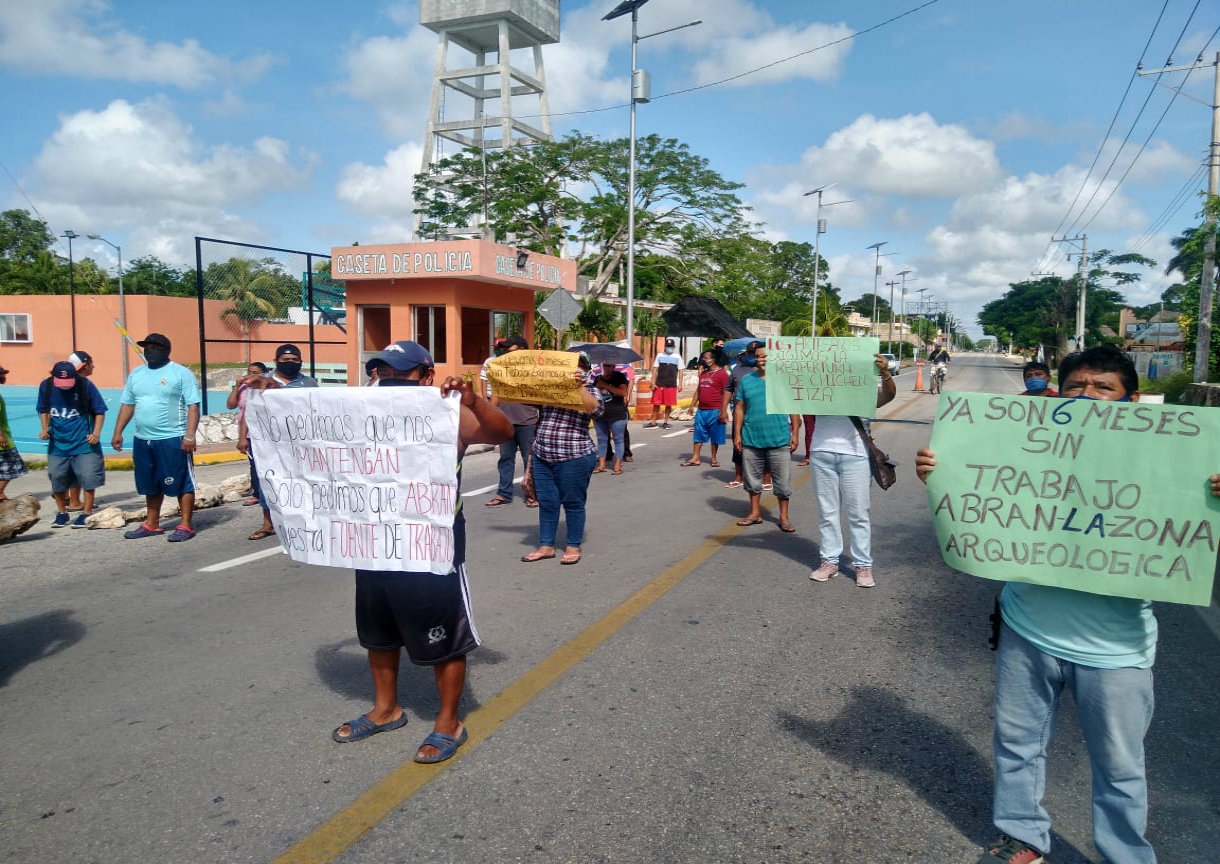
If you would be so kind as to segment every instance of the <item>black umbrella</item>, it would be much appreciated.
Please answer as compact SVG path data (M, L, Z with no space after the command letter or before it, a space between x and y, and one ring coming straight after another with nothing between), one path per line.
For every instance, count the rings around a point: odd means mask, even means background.
M587 343L570 346L567 350L571 352L582 352L588 355L591 363L596 364L610 363L617 365L624 365L642 360L641 355L631 349L611 343Z

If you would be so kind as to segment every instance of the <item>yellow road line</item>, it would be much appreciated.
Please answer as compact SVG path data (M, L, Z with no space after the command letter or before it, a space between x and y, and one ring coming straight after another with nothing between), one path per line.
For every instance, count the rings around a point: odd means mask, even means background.
M275 859L275 864L326 864L333 861L414 794L494 732L563 675L660 598L741 533L743 529L730 522L616 608L559 648L465 718L469 739L451 760L434 765L421 765L410 761L402 764L359 796L349 805L328 819ZM807 472L793 484L794 490L809 480Z

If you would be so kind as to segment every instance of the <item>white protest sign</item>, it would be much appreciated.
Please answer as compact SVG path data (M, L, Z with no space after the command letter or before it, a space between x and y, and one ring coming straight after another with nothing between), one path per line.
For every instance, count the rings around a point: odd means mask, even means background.
M458 502L457 457L460 402L456 394L444 399L436 387L390 387L382 388L303 388L251 392L245 414L260 484L281 544L294 560L310 564L387 571L451 572L454 553L453 523Z

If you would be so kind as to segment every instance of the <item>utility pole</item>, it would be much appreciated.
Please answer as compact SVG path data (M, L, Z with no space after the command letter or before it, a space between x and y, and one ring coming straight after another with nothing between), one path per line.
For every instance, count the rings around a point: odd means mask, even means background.
M1209 174L1204 226L1205 236L1203 269L1201 273L1199 310L1193 380L1197 383L1205 381L1209 374L1216 263L1216 219L1217 197L1220 193L1220 51L1217 51L1210 65L1205 63L1201 54L1192 65L1180 66L1168 66L1154 70L1136 69L1139 75L1157 75L1153 82L1160 84L1159 78L1163 73L1199 69L1211 65L1214 71L1213 98L1210 106L1212 113L1211 137L1209 147ZM1170 89L1194 101L1202 101L1182 92L1180 87Z
M888 334L887 345L887 352L893 353L893 338L894 316L894 299L895 287L899 284L898 280L892 280L885 283L890 289L890 310Z
M1079 266L1078 273L1079 291L1076 312L1075 331L1076 351L1082 351L1085 347L1085 325L1087 286L1088 264L1087 235L1080 235L1076 237L1052 239L1053 243L1080 243L1081 252L1067 254L1069 259L1075 255L1079 255Z

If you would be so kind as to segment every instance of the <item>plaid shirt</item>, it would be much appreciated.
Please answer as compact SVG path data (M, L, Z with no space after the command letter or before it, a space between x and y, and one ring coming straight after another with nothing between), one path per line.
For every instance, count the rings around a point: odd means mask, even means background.
M589 413L552 406L540 406L540 418L532 450L534 456L549 463L566 461L595 453L596 449L589 432L591 417L600 416L605 408L600 401L595 410Z

